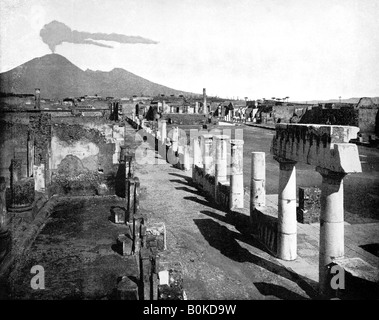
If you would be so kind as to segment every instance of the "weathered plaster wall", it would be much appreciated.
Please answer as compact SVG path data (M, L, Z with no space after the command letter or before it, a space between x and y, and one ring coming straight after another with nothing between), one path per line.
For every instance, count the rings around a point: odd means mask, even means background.
M377 120L377 113L378 115L379 108L364 107L360 107L358 110L358 114L360 133L374 133L376 132Z
M54 187L54 192L59 193L65 193L98 194L103 192L110 193L113 187L111 177L116 174L118 165L119 158L120 146L124 144L124 128L104 121L99 121L88 119L85 122L83 117L80 122L74 121L68 124L64 121L60 120L53 124L52 129L52 138L51 142L52 148L51 168Z

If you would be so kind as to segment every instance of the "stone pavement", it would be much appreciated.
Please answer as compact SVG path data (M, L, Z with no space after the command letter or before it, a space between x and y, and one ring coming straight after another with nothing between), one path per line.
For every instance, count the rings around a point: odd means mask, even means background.
M318 263L319 237L320 227L319 223L306 224L298 223L297 226L298 233L297 237L298 243L298 258L294 261L285 261L277 259L278 263L295 272L313 281L318 282ZM379 257L376 256L363 249L362 246L379 243L379 223L353 224L349 224L345 222L345 258L360 258L375 267L379 267ZM277 208L277 195L266 195L266 205L272 206Z
M229 213L206 198L192 183L192 172L180 170L167 163L156 165L138 165L136 174L140 179L144 194L140 202L141 210L149 213L149 220L162 221L166 224L168 248L164 259L179 262L183 268L184 285L188 299L314 299L318 297L318 266L319 224L298 224L298 258L294 261L283 261L272 256L251 234L249 227L249 195L245 192L245 208ZM360 246L379 243L379 223L359 224L350 225L345 223L345 257L359 257L374 266L379 266L379 258L365 250ZM267 195L267 206L277 207L277 195Z

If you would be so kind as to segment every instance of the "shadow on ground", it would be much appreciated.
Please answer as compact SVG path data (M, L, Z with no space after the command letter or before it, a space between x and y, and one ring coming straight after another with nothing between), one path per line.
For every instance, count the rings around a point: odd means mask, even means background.
M233 260L241 263L246 262L252 263L269 271L275 274L283 277L298 284L300 288L302 288L310 298L316 298L317 294L310 283L310 280L301 276L296 273L292 272L284 267L251 253L249 250L241 247L237 240L243 242L260 249L261 245L252 238L230 230L226 227L221 225L213 219L194 219L195 224L199 229L201 233L211 246L217 249L225 256ZM287 299L291 299L287 294ZM292 298L295 294L293 292ZM204 211L202 213L207 214Z

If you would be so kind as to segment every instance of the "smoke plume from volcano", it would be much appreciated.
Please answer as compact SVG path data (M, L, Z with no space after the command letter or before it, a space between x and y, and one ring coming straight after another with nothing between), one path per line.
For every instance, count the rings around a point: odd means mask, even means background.
M112 34L82 32L80 31L72 30L67 26L63 23L56 21L52 21L44 26L40 31L40 35L44 43L46 43L49 47L52 52L55 52L56 46L62 44L63 42L81 44L89 44L96 45L102 47L113 48L112 46L100 43L93 40L108 41L112 41L120 43L137 44L157 44L158 42L138 36L127 36L127 35L111 33Z

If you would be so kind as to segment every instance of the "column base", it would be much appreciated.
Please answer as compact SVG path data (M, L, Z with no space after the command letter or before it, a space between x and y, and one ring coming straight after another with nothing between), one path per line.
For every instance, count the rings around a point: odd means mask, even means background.
M280 259L288 261L292 261L296 259L297 257L297 234L290 234L278 233L277 246L277 257Z

